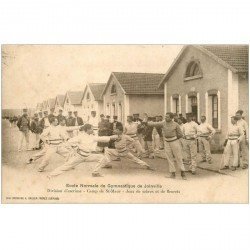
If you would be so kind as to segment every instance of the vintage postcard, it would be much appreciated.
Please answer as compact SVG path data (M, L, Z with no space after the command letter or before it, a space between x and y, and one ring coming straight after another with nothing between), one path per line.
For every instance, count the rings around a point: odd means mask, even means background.
M2 203L248 203L248 146L249 133L248 126L249 114L248 69L249 45L199 45L1 45L2 67L2 190L1 199Z

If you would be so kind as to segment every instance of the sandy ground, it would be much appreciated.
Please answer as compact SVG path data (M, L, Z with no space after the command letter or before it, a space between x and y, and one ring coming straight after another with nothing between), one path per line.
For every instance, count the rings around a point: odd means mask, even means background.
M3 121L2 148L2 202L5 203L248 203L248 170L240 169L234 172L230 170L221 174L206 170L198 169L195 176L188 173L186 182L180 178L180 174L178 171L176 180L165 178L168 173L168 165L166 159L158 158L153 160L145 159L150 165L155 167L156 171L152 172L141 168L127 161L115 162L112 163L113 169L103 169L103 177L95 178L91 177L91 170L95 163L82 164L75 169L50 180L47 177L48 172L60 165L65 161L59 155L55 155L44 173L36 172L40 161L38 161L34 164L26 165L27 159L36 152L17 152L17 139L19 135L17 128L9 128L8 121ZM213 154L213 164L199 163L199 166L216 170L220 163L222 155L218 154Z

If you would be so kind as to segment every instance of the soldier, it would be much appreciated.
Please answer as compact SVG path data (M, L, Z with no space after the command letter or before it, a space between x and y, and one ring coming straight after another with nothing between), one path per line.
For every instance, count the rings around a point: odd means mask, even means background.
M101 119L101 120L98 124L98 135L101 136L107 136L111 135L111 126L107 118L104 118L104 115ZM104 142L98 142L97 144L99 148L100 151L103 151L105 147L109 146L108 145L108 143Z
M51 120L54 116L55 118L54 111L56 109L52 108L50 110L50 114L48 115L48 119L51 124L51 121L53 120Z
M33 144L31 148L34 150L38 150L39 148L40 135L41 131L39 124L39 118L37 113L35 113L32 121L30 127L31 135Z
M180 138L179 140L181 145L183 158L183 162L184 164L188 164L186 153L184 145L185 141L185 140L184 138ZM183 119L179 117L178 119L178 123L183 134L183 128L184 124L183 123Z
M56 118L52 116L51 121L51 125L49 128L45 129L41 135L41 139L42 139L46 146L44 151L45 151L44 157L40 165L39 166L39 172L43 172L45 168L49 163L49 161L51 157L54 153L56 153L65 157L65 156L69 154L69 150L63 144L63 142L68 140L69 138L64 129L63 129L59 126L57 126L58 122Z
M206 116L202 115L201 118L201 123L202 124L198 125L198 137L199 151L201 155L202 159L202 162L206 162L207 161L210 165L212 162L212 160L210 146L210 142L215 133L215 129L209 124L206 121Z
M60 131L63 135L67 136L67 132L77 130L81 127L77 126L69 127L66 126L66 121L65 119L61 119L60 124L56 127L58 127L58 131ZM37 160L46 155L46 153L49 147L48 148L48 144L45 144L45 147L38 153L32 156L27 162L27 164L31 164L35 162ZM71 150L71 146L70 148L66 145L62 145L62 147L61 147L63 150L61 156L65 158L67 160L69 156ZM67 148L66 149L66 150L63 149Z
M50 125L50 123L48 117L48 112L46 111L44 111L44 117L41 119L40 124L40 125L43 130L49 127Z
M65 120L66 122L66 118L67 117L63 116L63 110L61 109L59 109L58 113L59 111L59 113L57 117L58 123L60 124L62 120Z
M158 134L159 134L159 141L160 139L159 146L159 150L163 150L164 148L164 142L163 138L162 129L157 127L156 129ZM156 122L159 122L163 120L163 119L162 115L158 115L160 116L156 116Z
M26 150L29 150L29 135L30 125L30 121L28 117L28 111L27 109L23 109L23 114L19 119L17 123L17 127L19 128L20 133L20 137L18 147L18 149L19 153L22 149L22 146L24 139L26 143Z
M186 154L189 165L190 163L189 170L194 175L196 174L197 162L197 137L198 125L197 123L193 121L193 116L190 112L186 115L187 119L187 124L186 122L183 126L184 144L185 155Z
M91 116L89 118L88 122L91 126L92 124L93 131L96 136L98 133L98 117L96 115L96 111L91 111Z
M147 126L162 128L162 130L164 138L164 146L167 159L167 160L169 164L169 169L170 175L169 177L174 179L176 176L176 169L174 159L175 158L178 167L181 171L181 175L182 179L186 180L185 171L185 169L182 160L182 153L181 146L179 140L183 135L179 126L176 122L173 121L173 115L171 112L167 112L165 116L165 121L157 122L146 122Z
M75 115L74 120L74 126L83 126L83 119L82 118L78 116L78 111L74 111L74 117Z
M239 149L241 153L242 157L242 168L244 169L248 168L248 134L248 125L246 121L242 118L243 112L242 110L238 110L236 113L237 123L237 125L242 127L244 134L244 138L240 141L239 145Z
M123 134L123 127L117 126L115 132L114 130L115 135L111 136L111 140L115 140L114 145L115 143L115 149L107 148L106 147L104 157L96 168L95 172L93 176L100 176L100 174L97 170L106 166L112 161L118 158L122 158L127 159L139 165L144 167L148 170L154 171L155 169L151 167L145 162L136 157L131 153L129 151L127 147L128 142L133 144L134 139L127 135Z
M129 143L128 147L131 148L133 148L134 147L137 153L137 157L140 158L142 157L143 151L142 145L140 144L137 132L138 132L138 123L134 122L133 123L133 118L132 116L128 116L127 119L127 124L125 125L124 134L127 135L133 139L133 140L130 141L133 143Z
M114 115L113 117L112 130L112 135L114 135L114 132L117 126L123 127L121 126L123 126L121 122L118 122L118 117Z
M225 150L224 166L222 169L222 170L229 169L229 167L230 157L233 156L232 172L233 170L234 172L238 166L239 168L239 145L241 141L245 139L244 134L244 130L243 132L242 126L237 125L237 118L236 116L232 116L231 119L231 124L230 124L228 129L227 140Z
M107 143L110 141L111 137L105 136L101 136L101 137L93 135L93 129L91 125L90 124L86 124L80 128L80 131L79 135L73 138L69 139L68 144L72 146L76 151L63 166L57 168L48 175L49 178L60 175L61 174L66 171L70 170L81 163L88 162L97 162L97 164L94 168L93 173L92 171L92 176L95 177L101 176L99 173L99 169L102 167L110 167L106 165L108 164L103 164L100 167L100 163L104 157L104 155L96 151L97 146L97 142L102 142Z
M153 148L153 144L152 143L153 139L152 135L154 127L146 126L145 126L142 133L144 142L145 156L147 158L154 159L155 157ZM148 120L149 122L153 120L152 117L148 117Z
M69 127L74 126L74 117L72 115L72 111L68 111L68 116L66 120L66 126ZM68 134L71 139L74 135L73 132L74 131L69 131Z

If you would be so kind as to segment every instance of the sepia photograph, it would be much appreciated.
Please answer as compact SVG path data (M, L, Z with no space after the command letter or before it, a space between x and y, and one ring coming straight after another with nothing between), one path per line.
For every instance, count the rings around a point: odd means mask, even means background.
M1 197L2 203L155 203L192 203L196 204L227 203L249 203L249 179L248 170L249 132L248 128L249 112L248 72L249 46L244 44L125 45L46 45L5 44L1 46L2 58L1 68L2 72L2 190Z

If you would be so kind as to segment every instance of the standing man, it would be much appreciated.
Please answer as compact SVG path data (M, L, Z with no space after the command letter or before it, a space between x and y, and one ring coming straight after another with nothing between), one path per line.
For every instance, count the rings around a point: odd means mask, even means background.
M111 128L110 124L108 120L108 118L104 118L104 115L101 119L101 120L98 125L98 135L101 136L109 136L111 133ZM105 147L109 146L107 142L103 142L99 141L97 145L98 145L100 151L103 151Z
M54 111L56 109L53 108L50 109L50 114L48 116L49 121L51 124L51 120L54 116L55 118Z
M26 143L26 150L30 149L29 148L29 135L30 125L30 121L28 117L28 111L27 109L23 109L23 114L19 119L17 123L17 127L19 128L20 133L20 137L18 147L18 149L19 153L22 149L22 146L24 139Z
M162 130L164 138L164 146L167 159L167 160L169 164L169 169L170 175L169 177L174 179L176 177L176 173L175 160L178 167L181 171L181 175L182 179L186 180L185 171L185 170L182 159L182 153L181 146L179 140L183 135L181 130L179 126L176 122L173 121L173 115L171 112L167 112L165 117L165 121L157 122L146 122L147 126L162 128Z
M48 117L48 112L46 111L44 111L44 117L41 119L40 124L40 125L43 130L49 127L50 125L50 123Z
M127 124L125 125L124 134L127 135L132 138L131 143L129 143L128 147L134 147L136 150L138 159L139 158L141 158L143 153L143 149L141 144L140 144L137 132L138 132L138 123L134 122L133 123L133 118L132 116L128 116L127 119Z
M206 162L207 161L210 165L212 162L212 160L210 146L210 142L216 131L215 130L211 125L206 122L206 116L202 115L201 118L201 123L202 124L198 125L198 139L199 151L201 155L202 159L202 162Z
M187 116L187 124L186 122L183 126L184 142L184 146L185 154L186 154L189 165L189 169L194 176L196 174L197 162L197 137L198 125L197 123L193 121L193 114L191 113L187 113L186 118Z
M74 120L74 126L82 126L83 124L83 119L82 118L78 116L78 111L74 111L74 117L75 115Z
M38 170L39 172L43 172L46 166L48 165L52 155L56 153L65 157L69 154L69 150L63 145L63 142L68 140L68 136L65 132L65 129L63 129L59 126L57 126L58 122L56 118L54 117L52 118L51 119L51 125L49 128L45 129L41 135L41 138L45 144L44 155L43 159L40 165Z
M248 168L248 125L246 121L242 118L243 112L242 110L238 110L236 113L237 123L237 125L241 127L244 133L244 138L240 141L239 145L239 149L241 153L242 157L242 168L244 169Z
M88 122L91 126L92 124L93 131L96 136L98 133L98 117L96 115L96 111L91 111L91 115ZM104 115L103 116L104 118Z
M30 127L30 129L33 141L32 139L32 143L33 142L32 148L33 150L37 150L41 147L39 147L40 137L41 129L39 125L39 118L37 113L35 113L32 121Z
M60 124L62 120L65 120L66 122L66 118L67 117L63 116L63 110L61 109L59 109L59 113L57 117L58 123Z
M113 118L113 122L111 128L112 126L112 134L113 136L116 129L116 127L119 127L117 126L122 127L123 127L122 123L120 122L118 122L118 117L114 115Z
M66 120L66 126L69 127L74 126L74 117L72 115L72 111L68 111L68 116ZM74 134L73 135L73 131L69 131L68 134L70 138L72 138Z
M234 172L238 166L239 168L239 145L241 141L245 139L244 134L244 130L243 132L242 126L237 125L237 119L239 119L235 116L232 116L231 119L231 124L229 125L227 137L227 141L225 149L224 168L223 166L222 170L229 169L230 157L233 156L232 172L233 170Z
M153 147L153 135L152 137L154 127L148 126L144 126L142 134L143 135L143 139L145 143L144 144L145 154L146 158L154 159L155 157ZM148 117L148 120L149 122L153 120L152 117Z

